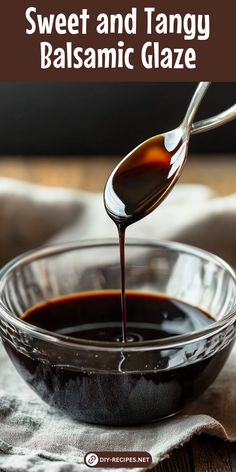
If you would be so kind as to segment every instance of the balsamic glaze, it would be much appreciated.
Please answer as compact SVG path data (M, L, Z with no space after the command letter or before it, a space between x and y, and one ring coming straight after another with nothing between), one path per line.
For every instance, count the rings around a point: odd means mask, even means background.
M209 351L208 339L202 338L189 344L157 349L138 349L128 352L122 348L124 340L133 348L141 342L157 340L175 336L198 331L210 325L214 320L200 309L178 300L139 292L130 292L125 290L125 231L128 226L151 212L166 196L177 179L186 155L187 145L173 133L167 133L142 144L125 159L121 163L112 174L105 187L104 196L106 210L117 226L119 233L121 272L121 304L119 291L109 291L74 294L45 302L28 310L22 317L24 321L59 335L77 339L79 344L75 344L76 359L71 362L71 352L56 343L45 343L45 349L40 348L41 354L30 355L14 349L7 341L5 347L17 369L36 392L48 403L59 408L79 420L99 424L122 425L135 424L154 421L177 412L207 388L215 378L227 358L233 344L233 340L212 355ZM109 349L95 353L99 342L106 343L119 343L120 349L113 351ZM86 342L86 350L78 348ZM93 348L89 350L89 344L92 340ZM120 320L122 310L122 331Z
M179 172L185 160L187 151L187 143L175 131L153 137L139 146L126 157L117 167L111 175L107 182L104 192L104 202L106 210L111 218L117 226L119 235L120 249L121 279L121 306L123 339L125 343L127 336L127 316L125 286L125 237L126 229L129 225L142 218L155 209L166 196L179 176Z
M4 341L5 347L16 368L27 382L47 403L60 409L78 420L92 423L118 425L138 424L157 420L175 413L200 394L215 378L225 361L232 347L232 342L213 355L203 355L209 348L207 340L203 339L186 347L182 346L173 348L146 350L129 355L121 350L116 352L89 350L78 350L77 345L69 350L61 348L57 343L39 342L40 354L37 354L37 340L33 342L25 334L24 351L15 349L10 343ZM24 321L57 334L85 340L117 342L122 340L120 329L120 291L106 291L73 295L50 300L32 308L21 317ZM197 308L177 300L136 292L126 292L127 309L129 316L127 323L128 332L127 341L131 343L146 340L161 339L194 331L210 325L214 320L207 314ZM27 345L32 352L28 356Z
M53 332L69 336L96 341L116 342L123 340L120 331L120 291L95 291L68 296L50 300L32 308L23 315L22 319L38 327ZM209 315L199 309L178 300L140 292L126 292L126 304L129 315L129 319L127 323L127 331L130 341L143 341L164 338L199 330L215 321Z

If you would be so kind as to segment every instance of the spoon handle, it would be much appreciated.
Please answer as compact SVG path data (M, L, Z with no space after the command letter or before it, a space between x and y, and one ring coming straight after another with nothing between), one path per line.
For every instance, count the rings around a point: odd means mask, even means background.
M221 113L207 119L204 119L192 124L191 129L191 134L195 134L208 131L215 128L225 124L235 119L236 119L236 104L235 104L229 108Z
M193 120L199 106L205 94L211 83L212 82L200 82L192 98L182 123L182 127L185 127L189 129L192 125Z

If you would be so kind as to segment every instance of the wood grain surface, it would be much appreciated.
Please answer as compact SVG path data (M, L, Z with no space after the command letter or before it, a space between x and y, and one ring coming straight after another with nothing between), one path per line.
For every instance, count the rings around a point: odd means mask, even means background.
M159 464L156 468L152 469L152 472L236 472L236 448L234 444L231 444L209 436L203 435L194 438L189 444L174 451L169 459L167 459Z
M65 157L61 158L34 157L14 158L8 157L4 158L0 158L0 176L19 179L46 185L58 186L62 186L70 188L79 188L95 192L102 191L105 182L109 174L120 158L116 157L84 157ZM190 156L180 179L180 182L198 183L208 185L213 188L216 192L223 195L236 192L236 156L225 157L220 155L215 158L212 156Z
M62 186L70 188L79 188L95 192L102 191L105 181L119 159L118 157L68 157L60 158L54 157L38 157L0 158L0 177L14 178L34 183L55 186ZM208 436L203 435L193 439L190 443L174 451L169 458L160 463L152 472L236 472L236 446ZM236 192L236 156L200 156L190 156L180 182L197 183L208 185L219 194L224 195Z

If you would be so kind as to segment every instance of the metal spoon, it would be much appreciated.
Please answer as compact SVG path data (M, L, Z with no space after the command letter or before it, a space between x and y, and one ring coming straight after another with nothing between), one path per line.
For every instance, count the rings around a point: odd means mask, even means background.
M176 182L179 177L186 159L192 124L196 112L211 82L200 82L193 96L183 121L179 127L173 130L163 134L155 136L142 143L132 151L119 163L110 176L106 184L104 191L104 203L107 212L114 222L120 226L126 227L130 224L142 218L153 210L165 197Z
M117 166L109 177L104 190L104 203L107 212L116 224L126 227L130 224L142 218L156 208L169 192L175 184L181 174L186 160L190 135L210 130L226 123L236 118L236 104L225 111L213 117L193 123L194 116L211 82L200 82L193 96L183 121L179 127L171 131L151 138L142 143L127 155Z

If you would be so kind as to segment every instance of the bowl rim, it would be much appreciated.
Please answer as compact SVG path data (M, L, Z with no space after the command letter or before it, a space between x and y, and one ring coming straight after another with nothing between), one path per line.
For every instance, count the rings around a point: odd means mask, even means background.
M113 342L86 340L63 335L37 327L12 314L3 303L1 295L5 279L18 268L45 257L47 257L75 250L104 247L119 246L118 240L111 238L93 239L76 241L46 245L23 253L9 261L0 271L0 324L2 319L33 336L55 344L56 343L69 348L77 348L88 350L120 352L124 352L169 349L176 348L199 341L218 334L227 327L233 325L236 319L236 294L234 305L230 312L221 319L199 330L181 335L133 343L125 342ZM179 252L199 257L205 260L213 262L228 272L235 284L235 295L236 293L236 275L231 266L220 257L200 248L186 244L173 241L158 241L150 239L130 238L126 242L126 246L140 246L158 248Z

